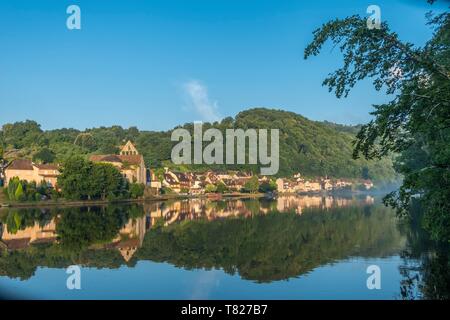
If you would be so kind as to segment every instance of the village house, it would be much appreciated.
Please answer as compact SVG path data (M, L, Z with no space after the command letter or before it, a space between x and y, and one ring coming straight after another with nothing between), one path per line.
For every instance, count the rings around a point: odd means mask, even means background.
M166 170L163 175L163 179L162 184L163 187L168 188L175 192L179 193L181 189L180 186L180 184L176 175L172 172L167 169Z
M323 190L329 191L333 190L333 185L330 179L326 178L321 181L321 186Z
M321 183L316 181L306 181L305 184L305 191L310 192L318 192L322 190Z
M157 178L155 174L152 170L148 169L147 170L147 183L154 192L155 194L159 194L162 185L158 178Z
M163 179L162 186L169 188L174 192L179 193L183 191L187 191L191 190L194 175L189 173L175 172L168 169L164 167L165 171L163 175Z
M374 186L374 185L371 180L364 180L363 183L364 188L367 190L369 190L373 188Z
M215 184L219 182L220 180L220 179L215 172L211 171L208 171L204 174L205 184Z
M57 183L57 178L60 173L57 165L51 164L34 164L31 160L25 159L16 159L6 166L4 170L5 181L5 186L7 186L12 178L17 177L21 180L25 180L29 182L35 182L38 184L44 181L50 185L55 187Z
M277 190L280 193L294 193L315 192L319 192L323 190L329 191L333 189L333 185L329 179L327 179L320 181L313 181L305 180L300 177L300 174L296 174L293 179L282 179L280 178L276 180Z
M106 163L111 164L116 167L129 182L134 183L138 183L142 184L147 185L147 172L143 156L139 152L131 141L128 141L125 145L120 148L119 155L92 155L89 160L96 163Z
M191 182L190 193L194 195L197 194L203 194L204 192L205 185L204 180L205 179L203 175L199 174L193 174L191 178Z
M335 189L342 189L347 188L352 186L352 182L343 180L344 179L339 179L335 181L334 186Z
M191 178L190 174L179 172L174 172L175 176L176 176L180 186L180 191L189 191L191 187Z

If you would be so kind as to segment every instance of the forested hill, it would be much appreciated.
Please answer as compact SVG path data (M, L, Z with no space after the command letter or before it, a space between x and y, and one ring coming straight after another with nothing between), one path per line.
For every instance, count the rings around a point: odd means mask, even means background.
M324 176L352 178L369 178L380 181L391 181L395 175L390 159L372 162L361 159L352 160L352 142L358 129L357 127L338 125L333 123L312 121L295 113L270 109L258 108L247 110L237 114L235 118L228 117L217 123L204 125L204 130L211 126L223 130L230 128L280 129L280 167L279 176L286 176L299 172L306 176ZM8 160L19 157L30 158L38 162L61 162L72 155L106 154L118 152L118 147L127 139L134 141L149 167L156 168L171 166L170 157L174 143L170 141L171 131L160 132L150 131L141 131L135 127L125 129L119 126L93 128L82 131L72 129L42 130L39 124L33 121L28 121L5 124L0 132L0 142L4 151L4 157ZM225 166L217 165L212 169L225 169L256 170L257 168L249 166ZM177 169L204 170L212 166L185 166ZM186 124L182 127L192 130L193 124Z

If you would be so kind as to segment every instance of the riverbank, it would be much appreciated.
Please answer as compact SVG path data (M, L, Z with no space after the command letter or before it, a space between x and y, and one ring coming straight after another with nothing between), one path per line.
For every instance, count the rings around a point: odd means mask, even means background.
M144 198L136 199L103 200L82 200L74 201L61 199L31 202L18 202L6 201L4 200L0 202L0 207L5 208L47 208L70 207L97 206L101 206L113 204L142 203L174 200L191 199L209 199L213 201L223 199L233 199L256 198L260 198L266 195L262 193L251 194L245 193L234 193L232 194L221 194L215 197L210 197L207 195L186 195L172 194L148 197Z

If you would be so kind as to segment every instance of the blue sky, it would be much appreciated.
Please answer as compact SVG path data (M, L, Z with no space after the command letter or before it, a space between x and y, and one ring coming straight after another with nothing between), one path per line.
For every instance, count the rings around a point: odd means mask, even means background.
M209 0L102 1L98 0L1 0L0 5L0 124L28 119L36 120L46 129L73 127L80 129L117 124L125 127L134 126L148 130L165 130L186 122L219 119L249 108L259 106L293 111L315 120L327 120L341 123L354 124L368 121L372 104L386 101L389 97L374 90L369 82L360 83L346 99L338 99L321 84L326 75L340 65L342 55L327 48L320 56L303 61L303 50L312 37L312 31L331 19L357 14L367 16L366 9L370 4L380 5L383 20L387 20L402 39L421 45L430 37L431 32L425 24L424 14L431 8L425 0L329 1ZM72 4L80 5L82 29L69 31L66 27L66 8Z

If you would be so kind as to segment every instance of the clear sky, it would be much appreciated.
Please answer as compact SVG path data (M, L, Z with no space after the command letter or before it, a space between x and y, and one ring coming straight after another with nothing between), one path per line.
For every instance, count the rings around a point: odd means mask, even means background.
M347 99L339 100L321 84L326 75L340 65L341 56L337 50L326 49L320 56L303 61L303 50L312 37L312 31L331 19L357 14L367 16L366 9L370 4L380 5L383 20L387 20L402 39L421 45L430 37L431 31L425 24L424 14L432 8L424 0L328 1L230 0L158 0L150 1L128 0L105 1L101 0L1 0L0 5L0 124L28 119L36 120L45 129L72 127L80 129L117 124L125 127L134 126L148 130L169 129L176 125L197 120L212 120L235 115L242 110L258 106L283 109L299 113L311 119L354 124L368 121L372 104L386 101L389 97L375 91L369 82L359 84ZM66 8L74 3L81 8L81 30L68 30L66 26Z

